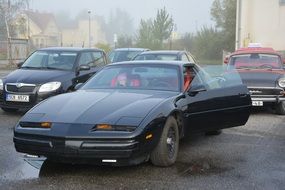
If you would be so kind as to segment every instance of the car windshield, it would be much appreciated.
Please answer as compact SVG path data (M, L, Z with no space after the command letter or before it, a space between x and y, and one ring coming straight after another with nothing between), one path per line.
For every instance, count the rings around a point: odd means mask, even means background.
M174 54L142 54L137 56L133 59L136 60L170 60L168 61L174 60L178 60L178 56Z
M111 62L119 62L132 60L135 56L141 53L141 51L114 51L109 54L109 58Z
M231 58L229 66L232 68L241 69L282 69L281 62L279 56L271 54L251 53L253 54L246 54L236 55Z
M77 52L61 51L37 51L31 55L25 62L22 66L21 68L40 69L46 69L65 70L72 70L77 56Z
M107 67L102 70L86 83L82 89L130 89L151 90L180 91L180 86L179 67L171 65L167 66L163 65L154 66L144 65L134 64L136 65L121 65L111 66Z

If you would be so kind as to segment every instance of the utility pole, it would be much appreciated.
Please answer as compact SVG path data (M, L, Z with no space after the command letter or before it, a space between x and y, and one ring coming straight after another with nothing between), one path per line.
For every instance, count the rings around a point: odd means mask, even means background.
M10 67L12 64L12 54L11 39L9 25L8 21L10 14L11 3L10 0L8 0L7 5L7 10L4 18L5 20L6 30L7 34L7 38L8 48L7 47L8 53L8 60Z
M237 0L237 5L236 20L237 20L236 23L236 41L235 48L236 50L241 47L241 28L242 10L241 11L242 7L242 0Z
M91 10L88 10L89 20L89 35L88 39L89 43L89 48L91 48Z
M26 0L27 10L26 14L27 18L27 34L28 32L27 37L28 41L27 48L27 57L29 54L31 45L30 38L30 20L29 16L30 6L29 0Z

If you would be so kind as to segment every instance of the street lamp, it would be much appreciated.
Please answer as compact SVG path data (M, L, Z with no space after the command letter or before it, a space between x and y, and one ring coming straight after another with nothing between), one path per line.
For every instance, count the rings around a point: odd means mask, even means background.
M89 48L91 48L91 10L88 10L89 20L89 38L88 36L89 44Z

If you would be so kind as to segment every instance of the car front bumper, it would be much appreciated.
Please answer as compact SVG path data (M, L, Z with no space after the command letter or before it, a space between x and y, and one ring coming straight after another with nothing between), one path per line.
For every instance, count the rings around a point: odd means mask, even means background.
M285 101L285 97L282 97L277 96L273 97L253 97L251 98L253 102L254 101L260 101L268 103L279 103L283 101Z
M157 127L142 133L134 137L113 137L112 136L101 138L103 137L89 136L83 136L79 135L71 137L55 137L37 134L17 132L17 127L16 127L13 139L16 151L32 155L43 156L59 162L70 163L99 164L97 165L108 164L121 166L128 165L136 165L146 160L151 152L157 144L161 133L162 128ZM153 139L145 139L146 135L150 133L155 134Z
M9 92L9 93L5 91L0 91L0 107L3 108L21 109L25 109L26 110L30 109L37 104L42 101L48 98L49 97L59 94L59 91L57 91L46 93L39 93L36 91L28 93L17 93ZM20 102L6 101L6 98L7 94L20 95L25 95L29 96L29 102Z
M257 101L255 102L273 103L279 103L283 101L285 101L285 92L283 88L277 87L248 87L249 91L251 95L252 102Z

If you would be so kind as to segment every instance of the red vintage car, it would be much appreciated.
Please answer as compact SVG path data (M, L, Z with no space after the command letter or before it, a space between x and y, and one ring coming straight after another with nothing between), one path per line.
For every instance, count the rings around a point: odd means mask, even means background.
M228 56L224 61L225 64L227 64L227 71L235 70L238 71L244 84L246 84L251 94L252 102L252 106L271 106L275 109L277 114L285 115L285 72L284 68L285 60L280 53L279 53L272 48L256 47L251 47L247 48L243 48L239 49Z

